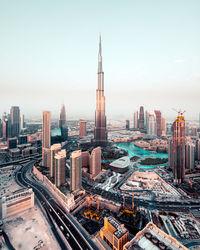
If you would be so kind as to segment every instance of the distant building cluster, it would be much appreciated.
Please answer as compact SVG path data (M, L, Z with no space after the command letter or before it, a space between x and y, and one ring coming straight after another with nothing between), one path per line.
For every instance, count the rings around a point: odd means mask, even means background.
M166 134L166 121L164 117L163 118L160 110L150 111L148 111L144 112L144 108L145 107L141 106L139 112L137 111L134 112L133 121L133 128L137 130L139 129L141 132L145 132L146 130L147 135L158 137L165 136Z

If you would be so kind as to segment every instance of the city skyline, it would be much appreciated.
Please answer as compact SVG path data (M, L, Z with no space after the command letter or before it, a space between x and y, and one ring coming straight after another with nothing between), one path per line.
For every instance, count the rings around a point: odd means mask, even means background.
M198 119L198 101L199 84L199 59L200 51L198 46L200 37L197 31L200 19L198 13L200 3L196 0L192 4L185 1L162 3L155 1L150 5L146 0L145 5L141 3L128 1L126 5L116 2L112 11L114 2L107 3L104 1L100 4L91 2L88 9L80 2L81 7L75 15L76 4L60 1L60 5L55 5L51 2L42 2L32 6L23 1L17 3L13 2L13 9L5 2L1 4L1 12L2 38L0 42L0 49L2 60L0 80L2 84L0 97L2 101L0 112L8 111L10 106L20 106L22 113L26 116L30 113L38 116L44 109L52 111L52 117L59 111L61 103L65 103L68 117L91 119L95 108L95 98L94 93L96 86L96 57L98 33L101 32L104 45L104 68L106 72L106 79L105 90L107 102L107 119L130 118L135 110L142 105L149 110L161 110L165 117L172 120L175 116L171 108L180 108L187 111L185 120ZM100 18L100 12L104 12L104 19ZM66 14L66 8L71 12ZM18 28L18 33L13 31ZM18 11L14 11L16 7Z

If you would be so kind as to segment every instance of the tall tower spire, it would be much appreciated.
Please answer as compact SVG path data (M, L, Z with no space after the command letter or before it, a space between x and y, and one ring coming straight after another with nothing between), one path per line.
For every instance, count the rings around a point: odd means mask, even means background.
M107 144L107 136L106 125L105 106L104 86L104 73L102 67L102 49L101 40L101 36L100 34L99 40L99 44L98 63L98 86L96 92L96 103L95 120L94 137L94 141L95 145L99 146L103 146Z

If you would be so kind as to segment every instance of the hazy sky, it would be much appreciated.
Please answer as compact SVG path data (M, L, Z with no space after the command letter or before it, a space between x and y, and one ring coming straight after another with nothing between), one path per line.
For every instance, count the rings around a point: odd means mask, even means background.
M66 104L67 118L93 118L94 116L97 81L97 68L98 38L100 31L102 36L103 65L105 77L106 113L108 119L115 117L125 119L132 119L132 113L142 105L149 109L160 109L167 118L173 118L176 114L171 108L181 108L186 111L186 119L197 118L200 106L200 0L194 0L78 0L12 0L0 0L0 114L4 111L9 111L10 105L19 105L22 112L26 115L40 115L42 110L49 109L54 116L59 112L62 102Z

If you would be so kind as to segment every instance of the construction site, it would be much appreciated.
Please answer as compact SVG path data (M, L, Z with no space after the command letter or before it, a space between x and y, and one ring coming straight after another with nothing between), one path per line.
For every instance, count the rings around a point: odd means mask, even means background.
M132 193L132 199L127 199L130 194L126 194L124 190L123 195L123 200L117 203L112 201L108 199L102 198L102 195L88 195L84 203L79 208L75 210L73 214L86 230L92 235L98 232L103 225L104 221L104 217L111 216L115 217L118 221L125 225L125 227L129 230L130 234L134 235L145 226L148 222L146 211L137 207L137 204L134 203L134 193ZM103 190L101 194L104 192Z

